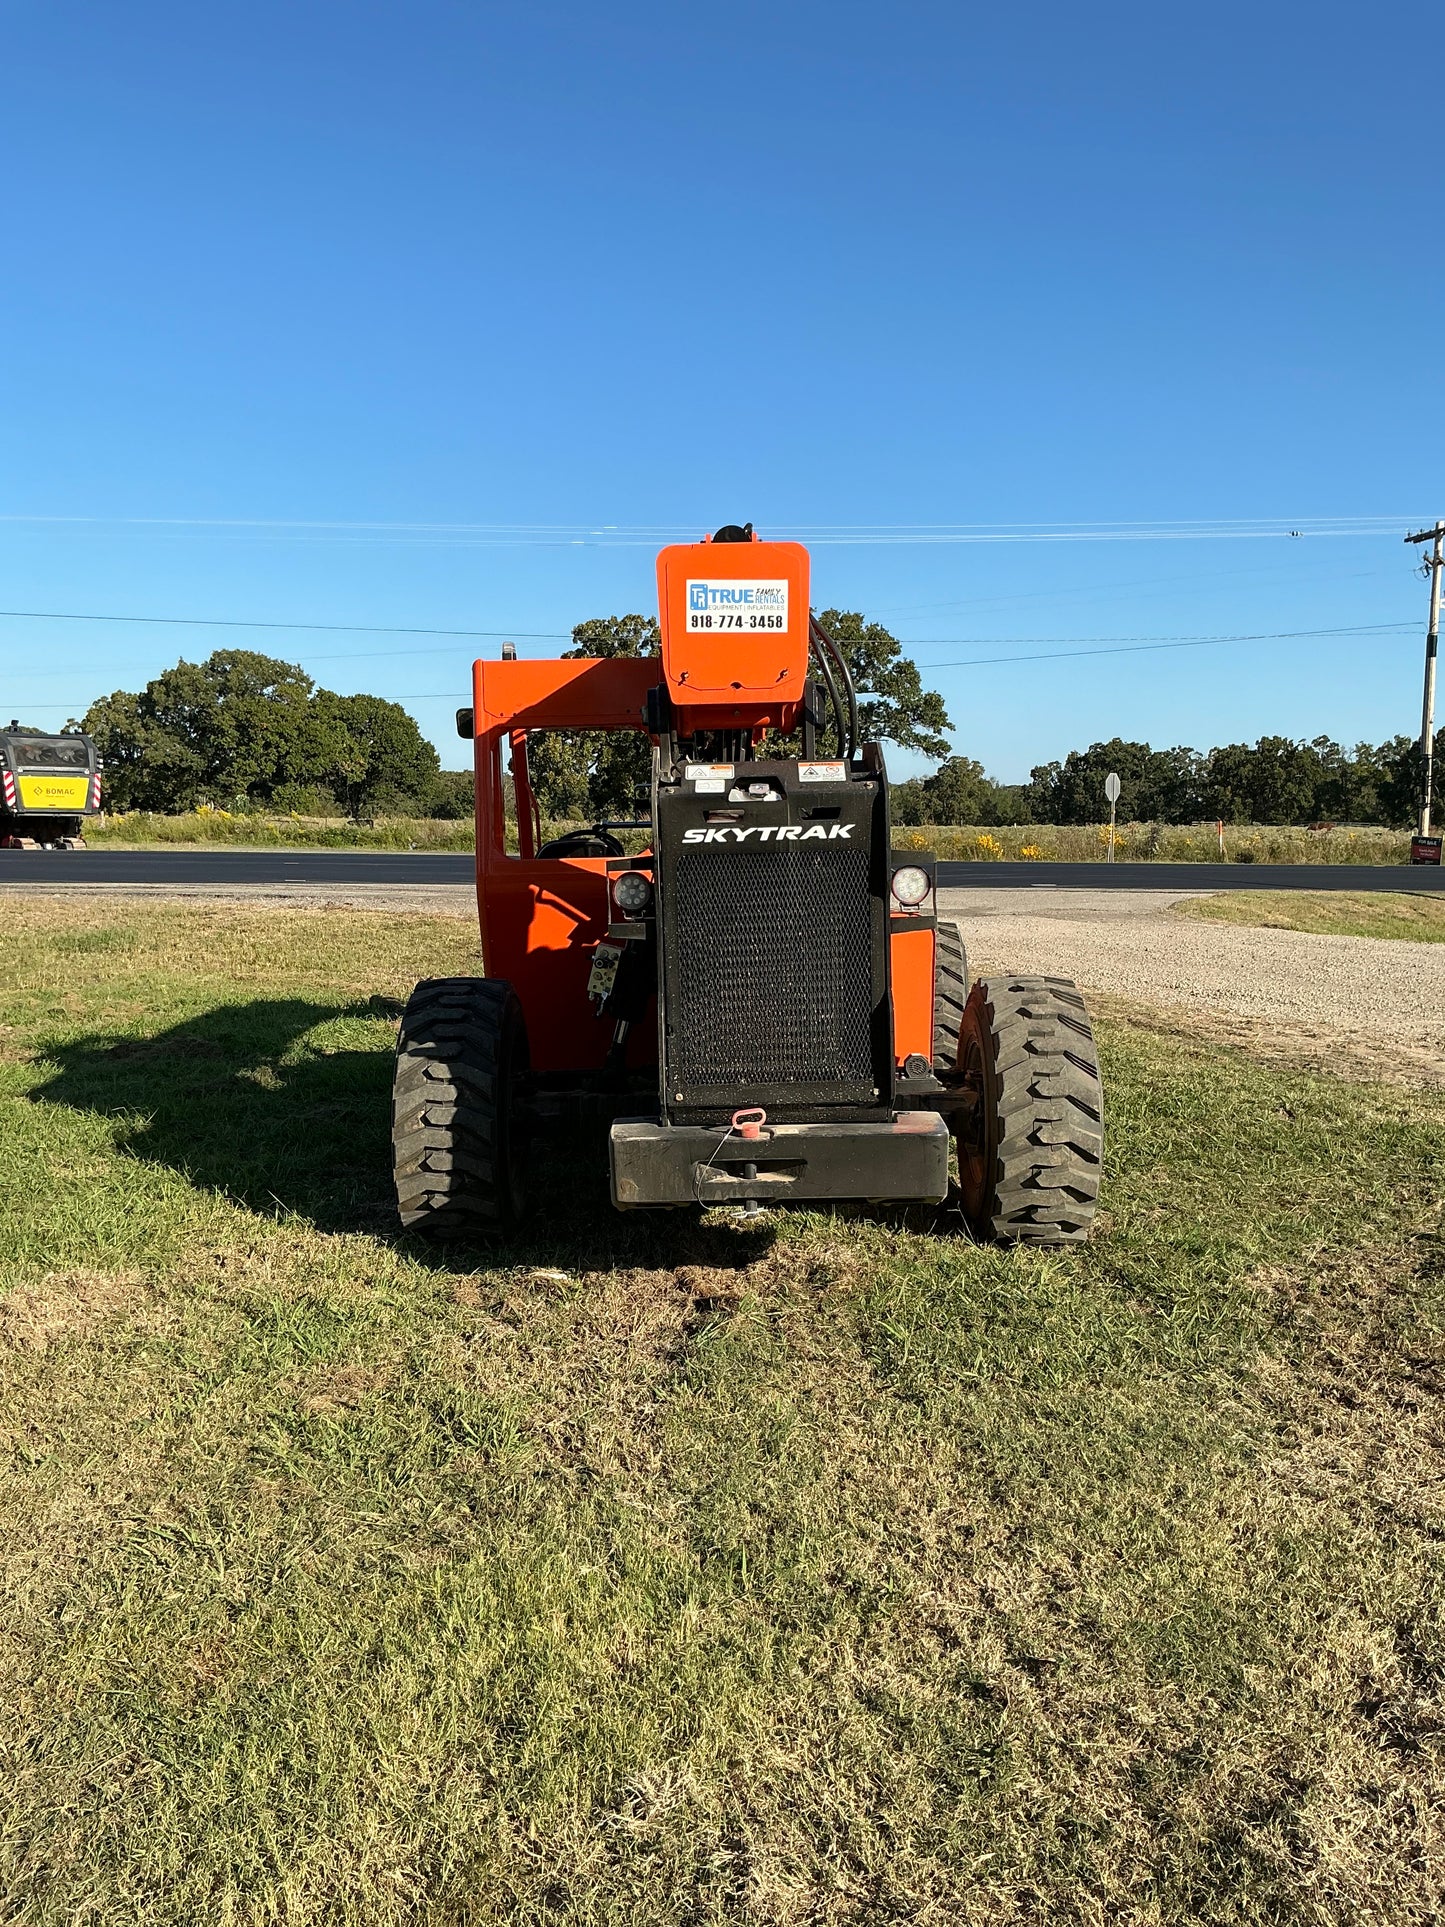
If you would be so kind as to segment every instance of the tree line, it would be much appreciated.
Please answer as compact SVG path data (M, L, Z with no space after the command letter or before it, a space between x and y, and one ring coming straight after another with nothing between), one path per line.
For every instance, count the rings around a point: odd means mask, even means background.
M225 649L196 665L182 660L135 692L117 691L93 703L80 725L95 741L105 764L105 794L112 809L183 813L199 806L294 811L305 814L469 816L473 806L473 774L442 770L437 752L402 705L369 695L341 696L318 686L300 667L250 650ZM951 749L943 697L923 688L920 671L886 629L855 612L827 610L820 617L848 656L858 690L861 735L942 758ZM534 790L546 817L571 820L631 816L650 776L650 752L645 736L580 730L543 732L528 747ZM576 624L565 657L654 656L661 650L657 619L630 613Z
M857 690L860 740L886 742L939 758L948 755L950 724L942 696L924 688L919 669L882 625L867 621L860 612L827 609L817 619L844 653ZM529 775L543 814L553 819L588 820L631 818L650 785L650 746L643 736L581 730L546 732L528 742ZM657 618L634 614L589 620L574 626L572 647L563 652L563 659L660 655L661 639ZM778 739L778 754L800 754L799 741Z
M979 762L959 755L946 760L934 775L897 784L893 792L893 820L906 824L965 824L985 826L1099 823L1109 816L1104 784L1109 771L1120 775L1119 820L1183 824L1211 821L1285 826L1329 822L1408 828L1416 819L1424 774L1419 741L1399 735L1378 746L1360 742L1350 751L1323 735L1309 742L1268 735L1253 744L1229 744L1204 752L1186 747L1163 749L1115 738L1034 768L1028 784L1001 784L988 777ZM1435 758L1445 757L1444 728L1435 740Z
M935 773L894 785L893 815L901 824L1089 824L1108 818L1103 781L1112 769L1121 779L1119 819L1177 824L1216 820L1284 825L1326 821L1406 827L1415 819L1423 772L1418 743L1404 736L1347 750L1325 736L1306 743L1277 735L1203 751L1113 739L1035 767L1027 784L998 783L971 757L952 754L944 697L928 688L898 639L859 612L828 609L818 618L842 649L857 684L861 737L942 759ZM110 807L180 814L201 804L318 814L468 817L474 804L471 772L443 771L436 751L401 704L366 694L343 696L318 686L300 667L253 651L225 649L196 664L181 661L134 693L117 691L93 704L81 724L101 750ZM649 781L649 751L644 737L582 730L547 732L528 751L534 788L545 816L568 820L631 817ZM661 644L656 618L632 614L576 624L566 657L656 656ZM1435 750L1445 765L1444 729Z
M227 649L196 665L182 661L134 693L117 691L91 705L80 725L95 741L105 764L105 797L111 809L182 813L205 803L218 808L258 808L307 814L468 816L472 809L470 773L443 772L435 749L402 705L366 694L343 696L317 686L300 667L256 652Z

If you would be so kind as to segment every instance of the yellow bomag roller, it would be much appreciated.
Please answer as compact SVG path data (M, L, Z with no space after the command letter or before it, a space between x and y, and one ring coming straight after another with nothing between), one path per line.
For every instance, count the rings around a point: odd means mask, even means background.
M91 739L75 730L51 734L24 728L14 721L0 732L0 849L73 849L83 847L84 820L100 813L100 758Z

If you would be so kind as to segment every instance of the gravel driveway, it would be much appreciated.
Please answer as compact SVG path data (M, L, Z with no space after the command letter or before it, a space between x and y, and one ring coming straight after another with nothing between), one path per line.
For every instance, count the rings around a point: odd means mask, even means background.
M941 893L941 913L961 922L974 976L1008 968L1071 975L1086 990L1102 994L1101 1009L1111 1000L1168 1010L1188 1029L1226 1036L1262 1053L1352 1074L1399 1075L1413 1081L1445 1083L1445 944L1322 935L1200 921L1172 914L1177 895L1052 891L981 891Z
M962 923L972 975L1015 969L1074 976L1101 1012L1116 1007L1138 1021L1232 1041L1261 1057L1345 1074L1445 1085L1445 944L1341 937L1197 921L1172 914L1172 906L1193 892L1135 892L1036 886L940 892L940 912ZM470 886L30 886L38 894L221 899L265 908L348 908L475 917L475 898Z

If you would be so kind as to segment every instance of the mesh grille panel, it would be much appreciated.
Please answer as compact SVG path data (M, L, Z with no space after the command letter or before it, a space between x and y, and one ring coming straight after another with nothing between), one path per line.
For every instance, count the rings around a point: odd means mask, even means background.
M798 1084L872 1085L870 900L867 850L834 846L682 850L675 870L673 934L678 959L673 1060L680 1087Z

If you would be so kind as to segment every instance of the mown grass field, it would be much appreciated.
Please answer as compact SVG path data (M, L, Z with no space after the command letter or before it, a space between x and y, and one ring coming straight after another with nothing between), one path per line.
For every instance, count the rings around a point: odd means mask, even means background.
M506 1248L431 1252L393 1235L387 1198L386 1107L394 1006L416 976L473 968L473 931L453 920L8 898L3 958L0 1304L0 1918L29 1923L822 1923L1434 1923L1445 1881L1445 1486L1442 1482L1445 1102L1428 1094L1269 1071L1216 1045L1113 1025L1104 1033L1110 1136L1106 1221L1088 1249L1035 1255L974 1248L953 1227L820 1212L765 1221L611 1214L595 1143L558 1146L535 1228Z
M1213 922L1331 934L1445 943L1445 891L1438 893L1246 891L1182 902L1175 906L1176 914Z

